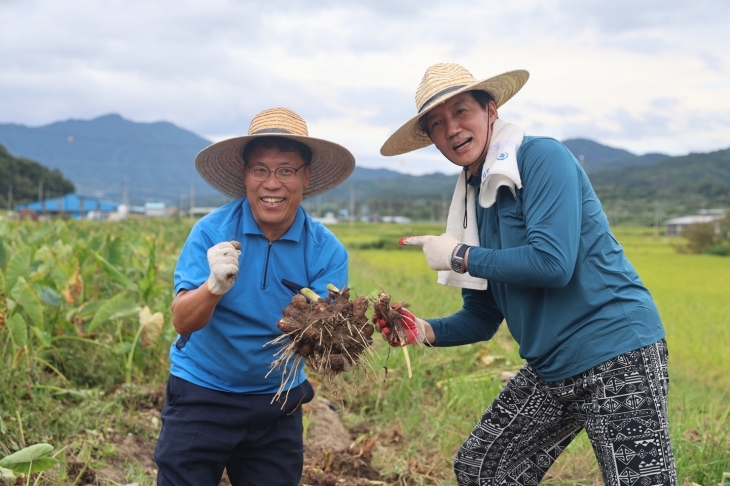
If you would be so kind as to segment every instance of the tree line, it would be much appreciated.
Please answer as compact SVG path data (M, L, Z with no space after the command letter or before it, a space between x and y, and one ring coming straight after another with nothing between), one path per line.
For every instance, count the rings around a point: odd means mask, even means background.
M11 209L15 205L39 200L39 196L44 198L55 197L75 192L74 184L70 181L57 169L49 169L37 162L25 158L12 156L4 146L0 144L0 209Z

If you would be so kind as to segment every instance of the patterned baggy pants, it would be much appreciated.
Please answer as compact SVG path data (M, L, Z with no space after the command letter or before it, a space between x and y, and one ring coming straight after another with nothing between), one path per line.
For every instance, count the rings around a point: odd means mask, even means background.
M584 427L591 441L605 485L620 486L678 485L668 430L667 405L668 374L666 343L663 339L655 344L621 355L576 376L555 382L547 382L540 378L530 366L526 365L512 378L486 411L477 425L454 457L454 470L459 485L491 486L496 485L533 485L538 483L560 454Z

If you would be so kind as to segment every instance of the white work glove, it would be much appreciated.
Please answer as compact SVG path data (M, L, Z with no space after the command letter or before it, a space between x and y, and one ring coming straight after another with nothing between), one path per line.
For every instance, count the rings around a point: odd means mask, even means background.
M240 250L241 246L239 242L235 241L229 242L222 242L208 249L207 256L210 269L210 275L207 281L208 290L215 295L223 295L230 289L236 280L239 269L239 258L241 254Z
M427 261L431 269L437 271L452 270L452 264L451 264L453 252L460 243L452 234L445 233L439 236L431 235L405 237L400 239L399 244L403 246L421 245Z

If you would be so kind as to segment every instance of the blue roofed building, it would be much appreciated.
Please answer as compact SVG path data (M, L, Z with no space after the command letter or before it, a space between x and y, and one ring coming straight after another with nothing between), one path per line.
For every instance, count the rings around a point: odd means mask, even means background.
M120 205L121 204L92 197L82 196L74 194L67 194L66 196L28 203L15 205L15 212L26 212L31 211L39 215L43 215L67 217L75 219L87 219L90 215L94 219L108 219L110 214L118 212Z

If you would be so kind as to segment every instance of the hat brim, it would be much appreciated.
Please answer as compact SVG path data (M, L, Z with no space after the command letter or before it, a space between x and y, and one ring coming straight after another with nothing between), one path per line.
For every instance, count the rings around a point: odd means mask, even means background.
M309 186L303 191L303 198L314 196L325 192L335 187L348 178L355 168L355 157L345 148L335 143L311 137L280 133L267 133L236 137L215 143L202 150L195 158L195 168L206 182L222 193L233 198L239 198L246 195L245 179L245 165L242 158L244 146L252 140L264 136L274 136L298 141L312 149L312 159L311 163L312 173Z
M420 130L418 120L434 108L447 100L467 91L480 90L489 92L493 97L498 108L511 98L522 88L529 78L529 73L525 70L515 70L498 75L446 93L441 96L429 101L419 113L410 119L391 135L382 146L380 151L381 155L388 156L399 155L429 146L433 143L429 137Z

